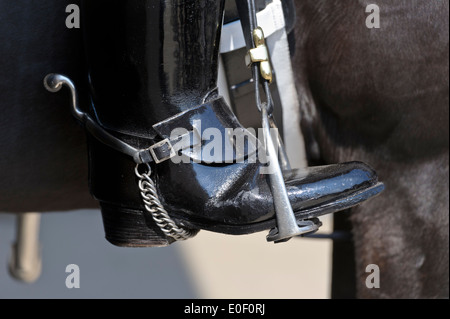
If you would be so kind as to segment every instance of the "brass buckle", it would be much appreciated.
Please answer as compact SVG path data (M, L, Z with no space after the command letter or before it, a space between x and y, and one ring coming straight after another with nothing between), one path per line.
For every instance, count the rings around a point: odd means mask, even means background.
M247 67L250 67L253 63L260 62L260 71L263 78L271 83L273 79L273 75L272 68L270 62L270 56L267 47L265 43L265 39L264 34L262 28L258 27L253 30L253 37L255 45L255 48L249 50L246 55L245 60Z

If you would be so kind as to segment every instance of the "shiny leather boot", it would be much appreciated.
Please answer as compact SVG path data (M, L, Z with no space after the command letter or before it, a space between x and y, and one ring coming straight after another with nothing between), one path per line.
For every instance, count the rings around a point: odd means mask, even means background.
M233 148L236 143L229 133L232 128L239 138L247 133L230 109L217 93L218 52L224 5L223 0L91 0L82 2L82 15L89 72L90 106L84 108L87 114L76 114L92 134L89 139L90 191L100 203L107 240L118 246L163 246L194 235L200 229L230 234L247 234L276 227L274 200L269 186L268 175L261 171L267 166L259 160L251 160L262 154L260 141L245 138L240 151ZM313 221L317 224L317 217L353 206L379 193L383 188L374 171L362 162L352 162L283 172L288 196L296 218L300 221ZM220 148L211 149L212 135L221 141ZM58 78L49 80L56 87ZM183 133L173 134L176 129Z

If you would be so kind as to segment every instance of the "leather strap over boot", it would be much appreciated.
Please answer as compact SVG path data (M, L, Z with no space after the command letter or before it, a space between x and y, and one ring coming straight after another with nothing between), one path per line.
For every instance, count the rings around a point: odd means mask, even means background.
M58 92L64 85L70 89L72 97L72 113L76 119L80 121L88 132L99 141L111 148L132 158L136 164L161 163L174 157L178 154L182 154L194 161L219 164L239 162L256 153L258 146L256 137L247 131L242 126L221 97L217 97L203 104L176 115L153 125L156 135L145 141L151 145L142 149L132 145L131 141L137 137L116 132L115 134L121 136L120 138L107 131L88 114L80 109L78 102L79 98L74 84L68 77L58 74L48 74L44 80L44 86L51 92ZM202 143L202 131L212 127L216 129L226 138L220 143L222 152L214 152L213 157L202 150L208 143ZM236 149L232 138L251 137L243 142L243 150ZM206 124L201 131L202 121Z

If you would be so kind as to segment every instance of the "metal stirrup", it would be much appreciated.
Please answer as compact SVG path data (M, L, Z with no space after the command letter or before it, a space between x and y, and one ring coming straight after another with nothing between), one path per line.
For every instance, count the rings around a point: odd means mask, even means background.
M321 223L311 220L297 220L290 203L281 168L288 169L290 165L283 147L281 139L278 133L275 143L270 133L270 128L277 128L272 115L273 109L273 102L270 92L269 85L272 81L273 77L269 54L265 42L263 30L257 26L257 20L254 0L247 0L245 4L243 0L235 0L240 14L245 38L250 49L246 57L246 62L247 66L252 68L253 77L255 86L256 102L258 108L262 116L262 124L265 140L266 151L272 171L269 174L269 185L273 198L276 216L277 227L272 229L266 237L267 241L283 242L293 237L317 231ZM261 103L259 86L261 80L266 101ZM277 148L281 151L278 155Z

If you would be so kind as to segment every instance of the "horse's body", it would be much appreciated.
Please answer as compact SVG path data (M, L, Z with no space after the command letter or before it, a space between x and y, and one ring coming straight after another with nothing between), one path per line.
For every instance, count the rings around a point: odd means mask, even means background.
M375 168L387 188L383 195L354 209L352 216L356 249L359 295L365 297L448 297L448 126L448 2L434 1L399 1L394 5L387 1L378 3L381 10L381 29L367 29L365 25L365 1L354 2L305 0L297 2L297 43L295 63L303 114L303 126L311 159L338 162L353 160L365 161ZM0 210L5 212L56 211L98 207L88 191L88 174L85 135L70 114L68 93L52 95L43 88L42 80L47 73L56 72L70 75L81 89L85 72L81 30L65 28L65 7L74 0L38 2L19 1L0 1L1 40L0 55L0 103L2 111L0 118L0 143L2 150L0 161ZM378 264L381 272L381 289L365 288L365 267L369 264Z
M356 251L357 284L359 296L368 297L448 297L449 281L448 267L449 257L449 102L448 73L449 48L448 1L379 1L381 25L379 29L367 29L365 22L367 1L297 1L298 22L296 38L297 42L295 66L298 77L298 89L302 99L303 126L311 159L329 162L340 162L358 159L373 166L386 186L386 191L378 198L352 210L352 220ZM381 289L369 289L365 287L366 267L369 263L380 266Z

